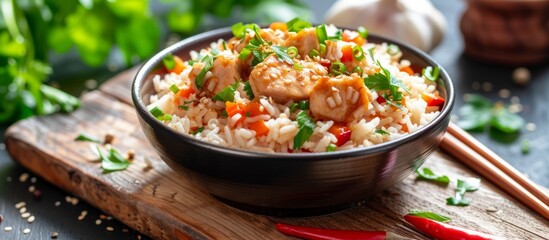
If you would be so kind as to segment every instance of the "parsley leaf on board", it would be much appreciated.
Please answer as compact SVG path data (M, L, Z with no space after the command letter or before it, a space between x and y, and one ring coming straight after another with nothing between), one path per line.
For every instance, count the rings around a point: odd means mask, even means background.
M447 184L450 182L450 178L448 176L444 175L439 175L434 173L431 169L425 167L421 169L417 168L416 173L418 174L417 179L432 181L440 183Z
M463 130L482 132L488 125L504 133L517 133L524 125L524 120L518 115L509 111L506 106L500 103L494 104L491 100L476 94L468 94L465 99L465 103L458 111L458 115L459 117L457 123Z
M108 155L105 155L97 146L97 152L99 155L102 164L102 168L104 173L108 173L110 172L124 170L130 165L131 165L131 162L124 158L118 151L113 148L109 148Z
M78 141L84 141L88 142L101 143L101 141L95 137L87 134L83 134L83 133L79 135L73 140Z
M302 111L297 114L296 121L298 122L299 130L295 137L294 138L294 142L293 149L295 150L300 149L303 144L310 138L316 125L314 121L312 119L306 112L307 111Z
M478 190L478 189L480 185L481 179L475 178L468 178L464 179L458 179L457 182L457 186L456 191L462 194L463 194L466 192L470 192Z

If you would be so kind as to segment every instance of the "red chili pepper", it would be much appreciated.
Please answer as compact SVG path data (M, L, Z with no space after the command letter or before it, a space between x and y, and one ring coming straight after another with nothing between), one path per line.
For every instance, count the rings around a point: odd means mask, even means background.
M350 140L351 136L351 131L347 126L346 124L336 123L333 124L327 131L333 134L334 134L337 139L337 141L336 146L340 147L348 141Z
M405 220L415 226L419 231L432 237L441 240L457 240L459 239L476 240L503 239L502 238L495 236L451 225L440 222L426 218L410 215L405 215L404 218Z
M290 225L286 224L278 223L276 226L277 230L285 234L305 239L316 240L343 240L347 239L352 240L358 239L369 240L382 240L386 239L387 235L386 231L366 231L344 230L325 229L319 228L306 227Z

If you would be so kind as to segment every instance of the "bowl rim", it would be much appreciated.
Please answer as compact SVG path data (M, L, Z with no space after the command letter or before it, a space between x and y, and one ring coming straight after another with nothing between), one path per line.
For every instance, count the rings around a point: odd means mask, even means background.
M384 152L405 144L421 136L437 125L441 124L451 112L454 105L455 92L452 80L446 70L436 61L426 53L419 49L409 44L373 33L369 33L368 38L372 37L380 40L383 42L394 44L423 59L432 66L439 66L440 70L440 77L437 84L443 84L447 94L446 102L441 112L431 121L426 125L415 131L399 138L382 143L369 146L331 152L295 153L263 152L222 146L197 139L189 135L183 134L176 131L159 121L150 114L141 97L141 92L145 79L156 66L162 62L163 57L170 53L174 53L182 51L186 45L202 41L219 35L219 38L231 32L231 27L225 27L200 33L179 41L163 49L147 60L139 69L132 82L131 91L133 105L137 112L151 128L159 128L175 137L175 141L184 141L197 147L226 154L237 157L246 158L265 158L296 161L294 160L315 160L338 159L361 156ZM338 26L339 29L354 29L352 28L342 28ZM190 49L186 51L197 50L195 49Z

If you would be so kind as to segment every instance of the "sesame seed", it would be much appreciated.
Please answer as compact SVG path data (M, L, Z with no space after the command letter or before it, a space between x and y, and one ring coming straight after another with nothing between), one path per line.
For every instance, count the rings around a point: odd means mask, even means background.
M100 216L100 219L106 220L104 219L107 219L107 216L103 214L100 214L99 218Z
M24 202L20 202L16 204L15 203L15 208L18 209L22 208L22 207L26 206L26 203Z
M67 197L66 195L65 200L67 203L71 203L72 199L72 197L68 196Z
M21 217L25 219L30 217L32 215L28 212L24 212L26 213L22 213L21 216Z
M513 113L517 113L522 111L523 110L523 106L520 104L511 104L509 107L509 112Z
M132 149L131 149L127 151L127 159L130 161L134 159L135 155L135 151Z
M98 84L96 80L92 79L89 79L85 81L85 84L86 88L91 89L92 89L96 88Z
M36 183L37 179L36 177L31 177L31 180L30 178L31 183Z
M510 90L506 89L501 89L498 93L498 94L500 97L506 99L504 98L509 98L511 94Z
M123 227L122 232L127 233L129 232L129 229L125 228L124 229Z
M531 74L529 70L528 69L523 67L518 67L520 68L517 68L513 71L512 76L514 83L518 84L519 85L525 85L529 83L531 78Z
M57 239L59 235L59 233L57 232L52 232L51 235L52 240L53 239Z
M23 207L19 209L19 211L21 214L27 212L27 208L25 207Z
M28 191L32 193L32 191L33 193L36 189L34 185L30 185L32 186L29 186Z
M57 201L53 204L57 207L61 205L61 202L60 201Z
M525 125L525 129L528 131L532 131L531 132L535 131L537 127L535 123L530 123L532 122L528 123Z
M102 222L102 220L101 219L97 219L95 222L96 225L100 225Z
M108 231L112 231L110 232L114 231L114 228L110 226L106 227L107 232Z
M112 220L112 216L107 216L106 220L107 219L108 220Z
M27 220L28 223L31 223L35 221L35 216L33 215L31 215Z
M520 103L520 98L518 96L515 96L511 97L510 101L512 104L516 104Z
M81 212L80 216L78 216L78 220L81 221L85 218L88 212L84 210L84 211Z
M4 228L4 231L8 232L13 230L14 229L10 226L8 226Z
M31 232L32 231L28 228L25 228L23 231L24 234L27 234Z
M19 181L22 182L26 182L29 177L29 174L28 173L24 173L19 176Z
M142 236L141 235L137 235L137 239L140 240L142 239Z
M71 200L71 204L73 205L77 205L79 201L79 199L75 197L76 198L72 198Z

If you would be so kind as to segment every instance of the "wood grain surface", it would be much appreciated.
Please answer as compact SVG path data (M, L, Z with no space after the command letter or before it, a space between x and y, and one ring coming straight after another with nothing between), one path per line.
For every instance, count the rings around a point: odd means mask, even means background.
M449 187L417 180L412 176L383 192L365 204L343 211L327 215L303 218L277 218L249 213L224 205L178 175L161 161L147 141L139 126L131 101L129 89L135 68L116 77L102 86L99 91L92 92L83 97L83 107L70 115L59 114L25 120L12 126L6 133L6 145L12 157L24 166L50 182L70 192L139 231L156 239L283 239L288 238L275 230L274 224L279 222L327 228L365 230L387 230L404 237L423 239L428 238L416 231L401 218L411 209L433 211L449 216L453 219L452 224L501 236L510 239L549 239L549 223L489 182L484 181L478 191L466 194L474 201L467 207L446 206L445 199L455 192L455 177L478 177L476 173L439 150L429 158L425 165L437 172L449 175L453 180ZM92 148L94 144L72 141L80 132L102 137L109 132L116 137L113 146L123 152L132 149L137 153L133 164L125 171L103 174ZM152 163L152 168L148 166L146 159Z

